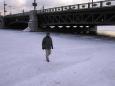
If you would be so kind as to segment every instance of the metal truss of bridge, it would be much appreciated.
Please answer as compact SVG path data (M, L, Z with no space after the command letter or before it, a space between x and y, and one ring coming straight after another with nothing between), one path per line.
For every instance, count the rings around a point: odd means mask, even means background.
M101 25L115 25L115 0L109 0L105 1L100 1L92 3L86 3L73 5L65 6L58 7L45 9L39 10L37 11L38 25L39 28L42 28L42 30L52 31L67 32L71 32L86 33L95 32L96 30L96 26ZM15 23L19 24L20 22L23 27L22 23L27 24L29 20L29 16L30 12L24 12L26 13L22 13L11 15L5 16L4 19L6 28L7 27L9 27L13 25L15 26Z

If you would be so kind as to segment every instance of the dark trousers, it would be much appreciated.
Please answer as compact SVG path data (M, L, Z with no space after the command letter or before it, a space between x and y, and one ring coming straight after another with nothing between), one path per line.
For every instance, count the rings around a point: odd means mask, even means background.
M49 61L49 56L51 53L51 49L47 49L45 50L46 52L46 61L50 62Z

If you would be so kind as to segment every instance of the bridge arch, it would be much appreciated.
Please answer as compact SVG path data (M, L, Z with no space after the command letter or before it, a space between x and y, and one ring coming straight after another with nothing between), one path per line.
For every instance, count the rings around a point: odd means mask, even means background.
M28 22L20 21L14 21L16 22L12 22L7 25L8 28L17 29L22 29L22 30L28 27Z

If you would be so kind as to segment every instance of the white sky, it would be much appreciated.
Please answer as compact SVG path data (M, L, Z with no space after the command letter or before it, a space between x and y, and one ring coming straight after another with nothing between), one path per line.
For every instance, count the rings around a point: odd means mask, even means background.
M44 4L45 8L58 6L69 5L81 3L87 2L91 2L92 0L35 0L38 2L38 6L37 9L41 9L43 6ZM12 9L11 7L13 14L15 12L19 12L17 13L22 12L22 8L23 9L26 11L33 9L32 4L34 0L5 0L8 5L7 6L6 8L8 12L10 11L10 7L8 6L12 6ZM0 12L3 12L3 2L4 0L0 0ZM95 1L101 1L99 0L93 0Z

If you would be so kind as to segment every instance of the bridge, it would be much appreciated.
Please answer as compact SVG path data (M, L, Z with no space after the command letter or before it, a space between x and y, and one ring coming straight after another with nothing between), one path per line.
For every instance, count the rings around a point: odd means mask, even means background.
M115 0L109 0L105 1L101 1L90 3L77 4L73 5L65 6L58 7L45 9L41 10L33 11L22 13L15 14L11 15L8 15L3 18L4 22L4 26L8 28L21 28L23 29L29 26L29 23L28 22L34 21L31 19L35 19L34 22L34 24L36 20L36 25L35 25L37 28L38 29L34 31L44 30L42 31L51 31L64 32L81 33L96 33L96 26L101 25L115 25ZM31 28L33 26L31 25L30 25Z

